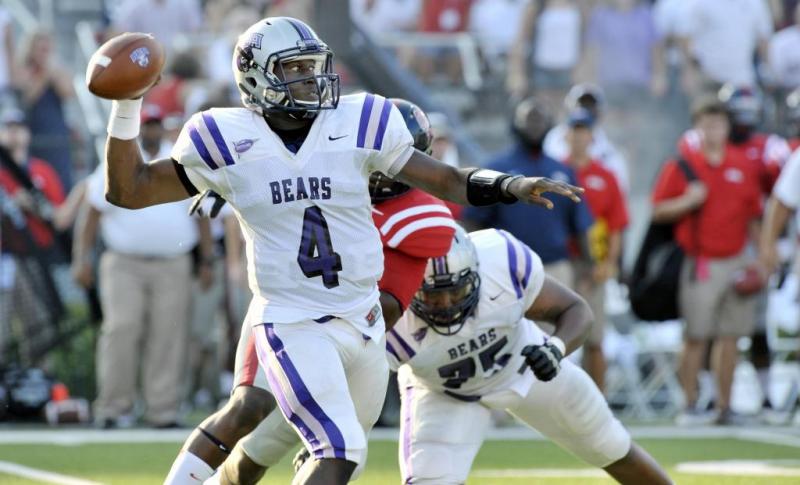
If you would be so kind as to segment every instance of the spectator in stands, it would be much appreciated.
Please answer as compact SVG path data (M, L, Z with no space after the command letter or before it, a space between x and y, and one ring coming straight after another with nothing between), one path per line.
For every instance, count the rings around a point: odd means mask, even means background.
M90 177L84 210L75 229L72 269L76 282L87 288L93 281L93 264L91 256L99 225L105 251L100 258L98 277L104 318L97 348L97 379L98 395L94 409L97 425L106 428L131 426L134 420L133 412L140 366L146 422L155 427L166 428L179 426L179 408L186 379L186 364L192 276L191 249L200 241L200 267L212 264L211 243L208 230L199 230L197 221L188 215L189 201L164 204L141 210L129 210L111 205L105 199L105 167L101 165ZM170 145L164 142L159 116L151 108L143 111L141 142L145 156L151 159L169 157Z
M756 54L762 63L767 59L768 41L773 29L769 10L764 0L703 0L691 2L685 23L681 26L682 44L687 61L684 67L683 82L687 93L694 95L704 92L715 92L725 83L731 83L736 86L751 86L756 84L756 70L753 59Z
M769 59L770 71L776 86L788 91L800 86L800 3L794 10L794 24L781 30L773 35L769 42Z
M547 211L535 211L524 205L509 205L499 204L488 207L468 207L464 212L464 219L470 224L479 228L492 227L506 230L535 250L542 260L546 272L563 284L572 287L574 279L570 256L569 243L571 239L577 240L581 256L588 259L587 233L593 222L585 201L577 204L552 199L554 209ZM486 167L507 173L546 177L575 185L577 181L574 171L564 164L542 153L542 142L552 123L552 115L546 105L534 98L527 98L516 108L512 125L517 142L509 152L499 156L489 163Z
M787 95L785 102L785 108L784 125L788 139L787 140L791 153L800 148L800 86Z
M520 24L514 20L521 18L527 7L528 0L475 0L471 7L468 28L475 38L487 63L493 68L506 67L505 61L517 37Z
M593 84L586 83L575 85L571 89L563 101L568 113L580 107L589 110L594 118L592 142L590 153L593 159L598 160L616 176L620 187L626 194L629 189L629 179L627 162L622 154L614 145L602 127L599 123L606 108L605 96L601 88ZM567 158L569 150L566 138L568 129L567 123L561 123L548 132L543 145L545 154L557 160L563 160Z
M14 78L14 72L16 68L15 57L15 48L13 27L10 14L8 10L5 6L0 6L0 44L0 78L0 106L8 104L7 99L11 97L12 81Z
M576 172L579 185L585 189L585 199L595 221L588 232L588 247L594 264L588 265L579 259L575 269L576 280L574 287L590 305L595 317L590 333L584 344L583 366L600 389L604 391L606 363L602 348L605 323L605 281L617 277L622 245L622 233L628 222L627 205L613 173L591 157L589 149L592 142L593 114L584 108L578 108L568 115L567 141L570 152L565 162Z
M587 7L586 3L575 0L533 0L528 5L522 17L514 47L510 55L507 88L512 96L520 99L532 91L554 106L572 83L575 69L580 61L583 25Z
M353 21L370 34L378 36L385 34L401 32L412 32L418 27L420 11L422 6L422 0L350 0L350 11Z
M55 57L52 34L44 31L36 31L29 35L25 43L16 73L16 85L22 95L22 103L27 113L28 122L33 136L31 146L31 154L49 161L58 174L64 188L70 189L73 182L72 178L71 133L65 114L66 103L75 95L72 84L72 74L58 64Z
M113 32L150 32L168 49L174 48L174 40L180 35L193 34L199 31L203 26L204 21L202 8L199 0L124 0L112 15L113 20L112 27Z
M666 86L665 72L662 55L654 51L660 47L651 7L640 0L614 0L605 5L595 7L589 18L586 36L586 47L583 54L582 67L586 76L605 90L612 104L637 105L646 100L649 94L662 95Z
M28 126L23 111L12 109L4 112L0 118L0 144L8 150L15 166L0 165L0 186L18 208L26 214L27 225L34 243L40 250L49 251L54 248L55 241L53 229L51 225L58 208L65 201L65 192L57 173L47 161L31 155L30 151L31 139L31 132Z
M471 0L422 0L418 27L418 31L422 33L453 34L466 32L469 20L469 13ZM461 84L462 74L461 58L455 46L445 46L447 47L424 48L415 50L412 67L424 82L445 81L449 84Z
M690 424L703 418L703 410L696 410L698 373L703 363L708 342L713 340L712 363L718 390L716 421L721 424L730 424L734 419L730 406L731 387L738 354L736 345L738 338L752 335L755 322L755 298L742 296L734 291L732 283L734 274L749 263L745 251L750 234L756 227L755 221L761 215L761 200L758 180L749 162L734 153L727 145L730 125L726 106L715 98L697 100L693 110L694 123L702 139L701 150L682 155L698 179L690 183L676 161L668 163L659 175L653 194L653 222L676 223L675 239L687 255L681 272L679 295L679 310L686 324L684 335L684 348L680 359L679 378L685 394L687 407L678 422Z

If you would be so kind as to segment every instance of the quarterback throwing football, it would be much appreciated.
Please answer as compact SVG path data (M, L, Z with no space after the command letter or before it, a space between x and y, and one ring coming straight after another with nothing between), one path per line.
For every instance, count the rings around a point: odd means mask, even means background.
M339 95L339 76L333 72L333 53L306 23L287 17L261 19L238 38L231 64L244 107L209 110L196 114L185 124L170 157L145 164L137 143L141 99L113 102L106 149L107 199L116 205L133 209L180 200L211 189L230 203L245 237L249 284L254 296L246 316L256 336L256 351L281 412L302 439L315 460L297 483L345 484L366 455L366 430L359 424L380 412L387 381L384 330L377 285L383 266L380 236L371 221L367 179L375 170L459 204L485 205L519 200L549 207L552 203L540 194L550 191L577 200L581 189L546 179L515 176L485 170L452 168L416 150L398 110L391 102L376 94ZM206 437L221 449L229 447L210 431Z

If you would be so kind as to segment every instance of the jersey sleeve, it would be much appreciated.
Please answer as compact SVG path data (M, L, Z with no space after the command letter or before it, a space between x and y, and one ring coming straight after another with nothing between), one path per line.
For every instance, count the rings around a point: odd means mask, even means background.
M686 189L687 185L686 179L679 168L677 162L671 161L664 166L658 177L652 196L652 202L656 203L682 195Z
M443 204L425 204L412 207L399 212L388 218L379 228L384 246L388 248L395 249L407 255L424 259L443 256L449 250L455 231L456 225L447 207Z
M360 148L372 150L366 161L368 172L379 171L391 177L397 175L414 152L412 137L399 111L390 100L378 95L366 94L360 114L356 145Z
M523 300L524 308L529 308L542 289L545 274L540 257L531 249L512 235L504 230L497 230L506 242L508 273L511 284L518 299Z
M172 149L171 156L183 169L190 182L198 191L213 190L225 198L230 192L228 183L222 170L226 166L235 164L216 121L210 110L194 115L185 123Z

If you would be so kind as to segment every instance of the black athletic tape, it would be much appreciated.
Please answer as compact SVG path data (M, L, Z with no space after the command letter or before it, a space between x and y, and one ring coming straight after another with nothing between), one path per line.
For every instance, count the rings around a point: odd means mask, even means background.
M231 451L229 447L220 440L202 428L198 427L197 429L222 452L230 456Z
M470 204L474 206L486 206L495 204L499 202L509 204L517 201L517 198L509 194L504 194L501 188L502 182L512 176L504 173L486 169L467 169L471 170L467 177L467 199Z

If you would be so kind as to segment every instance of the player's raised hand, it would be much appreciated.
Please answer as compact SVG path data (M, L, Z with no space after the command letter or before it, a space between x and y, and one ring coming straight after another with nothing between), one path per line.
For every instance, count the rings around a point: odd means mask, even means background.
M543 177L518 177L511 181L507 189L508 193L514 196L519 200L524 202L536 204L552 210L553 202L541 195L548 192L567 197L577 203L581 200L580 196L584 193L584 189L562 182Z

